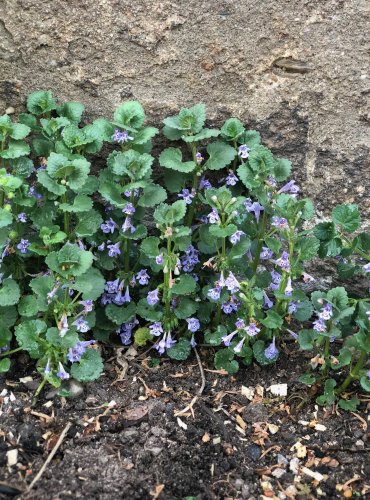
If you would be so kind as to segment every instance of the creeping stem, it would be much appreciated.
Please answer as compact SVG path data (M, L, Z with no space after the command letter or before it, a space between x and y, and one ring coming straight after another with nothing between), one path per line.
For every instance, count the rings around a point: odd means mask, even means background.
M193 221L196 205L196 194L191 205L190 206L186 219L186 225L190 227L191 227ZM198 188L199 182L198 168L196 167L194 171L193 180L193 186L192 186L195 191L196 192ZM193 161L197 164L196 151L196 145L195 143L191 143L191 147L192 157Z
M343 393L345 391L352 381L358 378L359 373L366 363L368 354L364 351L362 351L360 356L355 366L354 367L347 376L343 383L342 383L336 391L336 394L339 395Z

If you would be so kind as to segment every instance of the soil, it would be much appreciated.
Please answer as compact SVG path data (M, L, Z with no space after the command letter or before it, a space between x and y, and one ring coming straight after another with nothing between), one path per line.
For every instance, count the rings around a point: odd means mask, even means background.
M336 408L325 410L315 405L313 392L300 384L297 379L303 372L302 354L290 343L277 364L266 369L256 366L241 369L235 378L213 370L211 349L199 348L206 380L204 391L191 410L175 416L188 405L201 387L201 377L196 357L180 364L164 359L159 366L150 369L145 354L132 356L125 376L119 376L118 370L127 363L117 363L114 358L106 362L105 372L99 381L86 385L79 397L64 399L44 392L31 410L32 389L39 376L34 372L32 382L19 382L20 378L29 375L29 365L20 357L13 372L2 380L1 386L14 394L15 401L0 400L0 492L0 498L41 499L69 499L73 498L104 499L231 499L298 498L303 499L365 497L370 490L366 482L370 476L368 421L369 399L360 394L361 406L357 413L345 412ZM71 426L52 460L31 490L26 490L41 468L68 422ZM273 395L269 388L273 384L286 384L288 388L287 397ZM16 464L9 467L7 451L18 450ZM106 359L117 351L104 352Z

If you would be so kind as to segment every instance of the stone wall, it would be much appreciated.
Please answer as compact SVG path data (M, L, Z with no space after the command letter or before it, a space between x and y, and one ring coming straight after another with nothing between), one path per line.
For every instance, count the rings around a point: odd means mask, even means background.
M369 111L369 28L370 6L367 0L136 0L0 0L0 114L11 105L17 112L23 109L26 95L33 90L50 88L59 100L81 100L86 104L88 119L99 115L110 117L114 108L123 100L135 98L143 103L152 122L158 124L165 115L200 101L206 103L210 120L217 124L233 114L262 132L264 141L277 153L290 158L307 195L313 196L325 214L335 202L355 202L360 204L365 216L370 214Z

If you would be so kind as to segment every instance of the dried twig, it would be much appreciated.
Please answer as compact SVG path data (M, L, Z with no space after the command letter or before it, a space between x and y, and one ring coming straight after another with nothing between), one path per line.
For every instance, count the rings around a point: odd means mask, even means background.
M175 416L178 416L188 412L189 410L192 414L193 418L194 418L194 412L193 407L198 399L202 394L204 390L206 383L203 366L200 358L196 348L194 346L194 352L195 352L201 376L202 383L197 395L195 396L187 407L182 410L175 413Z
M73 423L69 422L68 422L61 434L57 442L51 452L48 456L44 464L38 473L29 486L27 491L30 491L41 477L44 472L59 448Z

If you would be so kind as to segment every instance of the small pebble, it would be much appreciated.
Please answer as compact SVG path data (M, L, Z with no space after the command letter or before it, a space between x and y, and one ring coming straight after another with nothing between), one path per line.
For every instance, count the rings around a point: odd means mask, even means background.
M15 112L15 111L14 107L11 106L9 107L5 110L5 113L8 115L14 114Z

